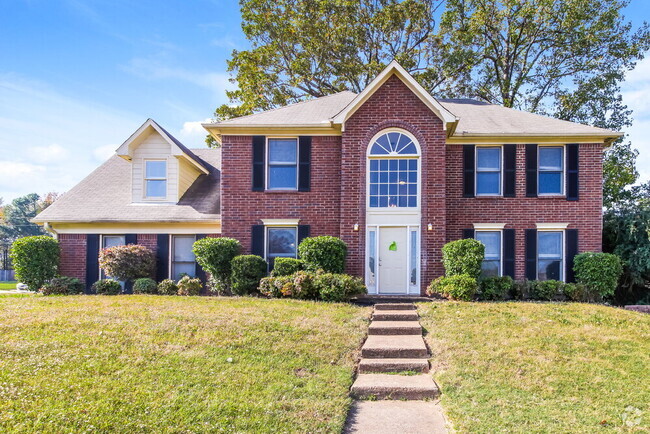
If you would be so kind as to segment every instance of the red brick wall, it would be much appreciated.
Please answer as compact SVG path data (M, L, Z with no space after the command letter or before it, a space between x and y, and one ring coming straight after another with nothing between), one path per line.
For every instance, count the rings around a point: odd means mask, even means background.
M138 234L137 237L137 243L151 249L155 254L157 250L157 234Z
M535 229L537 223L569 223L568 228L578 228L579 251L600 251L602 246L602 144L588 144L580 145L579 158L579 201L568 201L564 198L553 197L527 198L525 190L525 145L521 144L517 148L516 198L462 198L463 183L462 174L462 145L447 145L447 221L446 242L462 238L462 229L471 229L474 223L507 223L506 228L515 228L515 273L518 278L525 278L525 229Z
M244 251L249 252L251 247L251 225L261 224L260 219L300 218L300 224L310 225L311 236L339 234L340 182L340 137L330 136L316 136L312 137L311 192L252 192L252 136L224 136L222 142L221 202L222 222L222 235L238 239L243 245Z
M423 290L433 277L442 273L441 250L445 237L446 212L445 203L445 134L441 120L397 77L392 75L351 117L346 123L342 140L341 185L341 213L340 230L341 236L349 247L348 272L363 276L365 248L365 231L352 232L353 225L358 222L361 228L365 228L366 192L366 153L368 144L375 134L386 128L397 127L407 130L416 137L422 150L421 171L422 184L421 189L423 200L421 205L422 211L421 227L425 229L428 223L433 223L433 231L421 230L421 281Z
M58 237L61 253L60 258L59 273L64 276L73 277L77 278L85 282L86 274L86 234L60 234Z

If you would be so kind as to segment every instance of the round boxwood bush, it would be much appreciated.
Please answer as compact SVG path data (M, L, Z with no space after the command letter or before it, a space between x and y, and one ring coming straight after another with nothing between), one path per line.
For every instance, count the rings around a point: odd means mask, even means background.
M317 237L310 237L303 239L298 248L299 256L304 261L306 269L313 271L321 269L328 273L343 273L345 269L345 263L347 252L347 246L341 239L330 236L319 236Z
M178 287L175 281L171 279L165 279L158 284L157 291L159 295L178 295Z
M513 279L509 276L503 276L499 277L490 277L484 278L479 281L479 299L486 300L504 300L507 295L511 293L514 284Z
M96 282L92 285L92 288L96 294L103 295L117 295L122 292L122 288L120 282L112 279L103 279Z
M17 280L27 285L30 290L35 291L39 290L46 282L54 278L57 273L59 262L60 250L59 243L53 237L42 235L44 236L32 236L20 238L13 242L10 251L10 255Z
M41 287L40 292L44 295L72 295L79 294L84 292L84 284L77 278L63 276L59 276L52 279Z
M300 259L285 257L277 257L274 261L274 267L271 273L272 276L284 276L291 275L295 273L304 269L304 261Z
M240 255L233 258L231 265L232 271L231 281L232 293L239 295L246 295L256 292L262 278L266 276L267 272L267 263L262 257L255 255Z
M231 238L224 237L216 238L208 237L196 241L193 246L193 251L195 255L197 263L226 289L228 288L231 274L231 263L234 257L238 255L241 249L241 245L238 240Z
M153 279L149 278L141 278L135 280L133 287L133 294L157 294L158 284Z
M185 274L177 283L178 289L178 295L183 296L196 296L200 295L201 290L203 286L201 280L198 278L193 278Z
M484 258L485 247L481 242L474 239L462 239L445 244L442 249L443 259L443 263L445 270L447 276L466 275L475 279L479 278L481 271L481 265Z
M564 285L564 283L556 280L547 280L543 281L532 281L530 287L530 297L537 300L543 300L548 301L552 300L561 293Z
M574 268L576 281L586 286L589 291L602 297L608 297L613 295L617 287L619 279L623 271L620 258L614 254L586 252L576 255L574 259Z
M477 279L467 274L462 274L445 277L442 276L432 281L427 290L428 295L439 294L454 300L471 301L474 297L478 288Z
M152 250L144 246L136 244L124 245L111 247L100 250L99 261L100 266L105 273L115 279L123 281L130 281L141 278L152 277L155 271L156 261L156 257Z

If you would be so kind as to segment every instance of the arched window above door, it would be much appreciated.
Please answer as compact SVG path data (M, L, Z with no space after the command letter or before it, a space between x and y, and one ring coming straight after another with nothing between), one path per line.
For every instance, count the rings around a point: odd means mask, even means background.
M372 143L369 154L372 156L413 155L418 155L418 149L412 138L403 132L393 131L381 135Z

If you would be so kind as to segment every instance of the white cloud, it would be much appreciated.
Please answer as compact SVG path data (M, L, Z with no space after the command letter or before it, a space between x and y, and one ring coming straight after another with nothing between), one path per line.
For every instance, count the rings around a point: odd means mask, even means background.
M33 161L43 164L56 162L60 162L69 156L68 150L57 144L53 144L48 146L37 146L29 148L28 151L29 158Z
M115 144L111 144L98 147L93 150L93 154L96 160L100 162L104 162L113 155L119 146Z
M212 121L209 118L202 121L190 121L184 123L182 128L177 137L182 143L191 148L198 148L205 147L205 143L204 143L207 132L201 125L203 123Z
M634 121L632 127L625 129L633 146L639 150L639 156L637 160L637 168L641 176L641 181L645 181L650 180L650 136L647 131L650 131L650 58L646 58L637 64L636 68L627 74L626 79L622 86L623 101L633 112Z

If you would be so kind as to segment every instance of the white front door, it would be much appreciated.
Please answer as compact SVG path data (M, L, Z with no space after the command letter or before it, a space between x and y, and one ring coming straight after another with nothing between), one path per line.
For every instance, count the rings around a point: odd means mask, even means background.
M378 256L379 260L379 277L378 281L379 285L379 293L384 294L404 294L408 293L408 256L409 252L408 245L408 227L380 227L379 230Z

